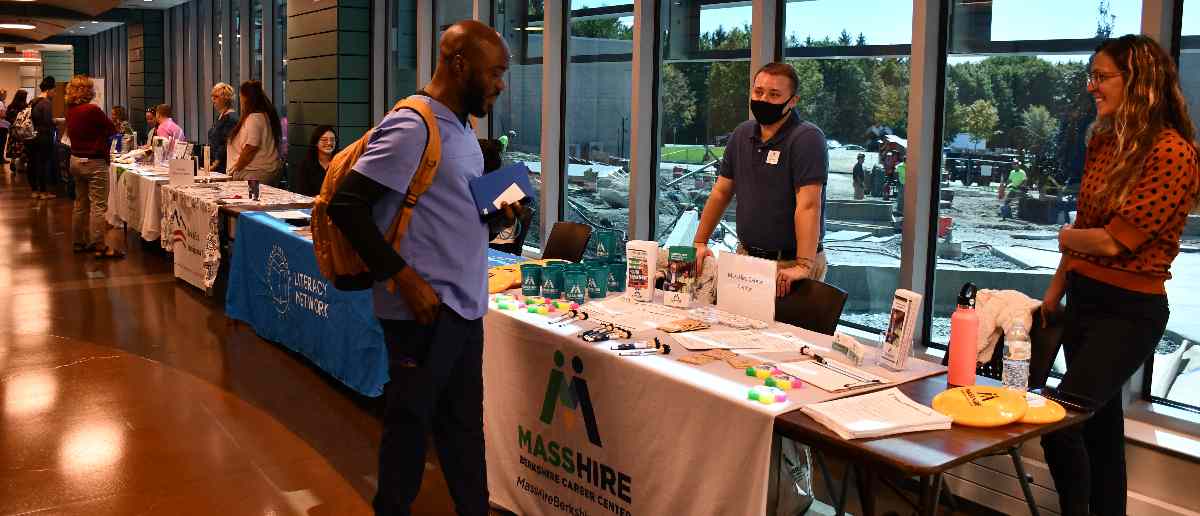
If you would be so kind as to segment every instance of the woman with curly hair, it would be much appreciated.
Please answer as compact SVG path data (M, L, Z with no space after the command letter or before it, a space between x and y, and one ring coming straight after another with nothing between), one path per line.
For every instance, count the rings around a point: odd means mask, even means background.
M88 76L82 74L74 76L66 86L67 131L71 144L70 172L75 181L76 195L74 205L73 222L74 252L94 251L99 258L117 258L123 256L121 252L106 245L103 237L107 226L105 218L108 190L108 156L110 138L118 132L112 121L99 106L91 103L95 96L94 83Z
M1063 256L1042 303L1044 320L1059 316L1061 299L1066 296L1063 343L1068 366L1058 390L1094 402L1096 411L1090 420L1044 437L1042 443L1064 515L1126 515L1126 479L1122 387L1154 351L1164 333L1169 314L1165 285L1172 262L1180 250L1180 239L1189 214L1200 197L1200 177L1194 131L1173 59L1155 42L1146 36L1130 35L1104 41L1093 56L1087 86L1098 112L1090 131L1076 222L1061 229L1058 239Z

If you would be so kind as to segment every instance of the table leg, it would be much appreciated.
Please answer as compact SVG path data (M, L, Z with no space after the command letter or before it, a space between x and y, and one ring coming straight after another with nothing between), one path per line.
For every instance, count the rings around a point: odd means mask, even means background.
M919 491L918 514L922 516L934 516L937 512L937 497L935 489L940 486L941 475L935 475L933 476L923 476L919 478Z
M1008 453L1012 458L1015 471L1029 509L1032 516L1039 516L1039 511L1034 498L1027 474L1025 470L1019 446L1016 446L1009 449Z
M864 467L855 465L854 468L859 496L862 516L874 516L875 512L875 500L874 485L875 475L874 471Z

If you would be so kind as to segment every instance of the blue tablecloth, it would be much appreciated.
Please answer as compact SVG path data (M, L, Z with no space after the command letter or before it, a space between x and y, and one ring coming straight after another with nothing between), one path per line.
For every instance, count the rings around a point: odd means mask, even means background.
M349 387L367 396L380 396L388 379L386 347L380 325L374 316L370 290L347 292L334 289L321 274L315 261L312 242L294 233L291 225L263 212L248 212L240 215L231 260L226 312L229 317L246 322L263 338L280 344L304 356ZM489 250L489 267L519 262L519 257Z

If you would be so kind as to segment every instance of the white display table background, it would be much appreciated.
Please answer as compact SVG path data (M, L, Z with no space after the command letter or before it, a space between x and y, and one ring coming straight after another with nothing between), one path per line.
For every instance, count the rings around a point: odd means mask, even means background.
M220 264L220 238L218 213L222 203L231 204L235 203L250 204L268 209L273 206L312 202L312 198L265 185L260 185L260 199L256 201L247 200L248 184L244 181L225 182L179 186L165 185L161 187L161 229L160 242L163 248L174 253L174 275L201 289L208 290L215 282Z
M698 368L675 359L690 352L674 345L670 356L621 357L609 349L612 343L589 344L557 327L546 325L541 317L523 313L491 310L485 319L484 382L484 420L489 488L493 502L519 514L562 514L581 509L589 514L687 514L762 515L766 507L774 415L813 403L868 391L832 394L810 386L790 391L791 402L767 406L745 399L749 388L761 383L720 361ZM592 443L585 425L585 412L576 398L574 411L559 398L548 424L540 416L556 371L561 372L564 390L573 382L585 382L601 444ZM937 374L944 368L914 359L906 372L895 374L871 366L866 369L900 382ZM786 326L792 334L826 347L832 338ZM596 477L590 477L577 466L579 462L595 465ZM556 367L555 352L563 353L563 365ZM789 359L787 353L770 356L776 361ZM582 373L575 373L574 359L581 361ZM563 461L563 454L571 455L570 466Z
M160 188L169 182L166 168L154 168L131 164L110 164L109 172L108 204L105 218L111 225L118 226L123 223L140 234L142 239L148 241L158 241L161 235L161 202ZM209 181L227 181L229 176L222 174L210 174Z

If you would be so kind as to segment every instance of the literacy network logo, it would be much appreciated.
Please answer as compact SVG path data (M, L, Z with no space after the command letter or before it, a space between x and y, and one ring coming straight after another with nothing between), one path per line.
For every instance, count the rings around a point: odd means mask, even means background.
M282 316L288 312L290 304L290 297L291 275L289 263L286 254L279 245L273 245L266 264L267 283L272 301L278 314Z
M590 442L598 447L603 447L586 381L578 375L583 374L583 361L578 357L572 358L572 365L575 375L569 382L561 369L566 361L562 351L556 351L554 356L555 368L550 371L549 379L540 417L541 421L548 425L552 424L559 406L564 408L561 414L562 420L570 431L576 423L576 409L580 410Z

